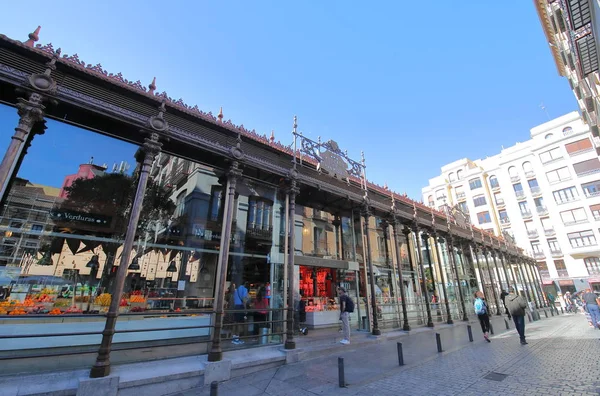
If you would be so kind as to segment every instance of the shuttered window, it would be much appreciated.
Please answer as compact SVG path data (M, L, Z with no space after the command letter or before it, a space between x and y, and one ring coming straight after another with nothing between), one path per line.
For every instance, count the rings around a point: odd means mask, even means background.
M583 176L595 173L600 171L600 161L597 157L589 160L573 164L575 171L578 176Z
M570 156L576 155L579 153L592 149L592 145L591 141L587 138L580 140L565 145L565 147Z
M600 220L600 204L595 204L597 205L591 205L590 208L595 220Z

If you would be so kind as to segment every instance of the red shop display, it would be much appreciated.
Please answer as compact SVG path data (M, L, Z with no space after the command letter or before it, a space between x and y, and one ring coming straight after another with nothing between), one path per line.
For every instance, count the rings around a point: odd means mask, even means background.
M299 290L303 292L303 297L323 297L328 298L335 297L335 287L337 279L337 275L335 269L300 266L300 273Z

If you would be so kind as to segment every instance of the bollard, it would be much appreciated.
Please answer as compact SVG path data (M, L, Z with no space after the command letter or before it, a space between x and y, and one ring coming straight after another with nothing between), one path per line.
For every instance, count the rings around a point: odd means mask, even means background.
M546 310L544 310L545 316L547 318L548 318L548 314Z
M397 344L398 358L399 366L403 366L404 364L403 354L402 343L398 342Z
M508 320L505 318L504 317L505 326L508 331L510 328Z
M528 311L527 313L528 319L530 323L532 322L532 318L530 313Z
M341 388L345 388L346 386L345 380L344 365L344 358L339 357L338 360L338 369L339 383L339 387Z
M210 396L218 396L218 390L219 384L217 381L213 381L210 386Z
M561 307L561 314L564 314L564 310L562 306Z
M551 306L551 315L554 316L556 316L554 314L554 310Z
M442 350L441 337L439 333L436 333L436 340L438 353L440 353L444 350Z
M467 328L469 340L471 342L473 342L473 337L471 325L468 325Z
M494 331L492 323L490 322L489 328L491 336L492 335L494 335Z

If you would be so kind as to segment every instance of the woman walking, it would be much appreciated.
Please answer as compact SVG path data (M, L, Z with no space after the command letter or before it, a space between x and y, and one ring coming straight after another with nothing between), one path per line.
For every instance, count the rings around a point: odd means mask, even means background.
M474 304L474 308L479 320L484 335L484 339L488 342L492 342L489 338L490 323L487 304L486 304L483 293L480 291L476 291L474 295L475 299Z

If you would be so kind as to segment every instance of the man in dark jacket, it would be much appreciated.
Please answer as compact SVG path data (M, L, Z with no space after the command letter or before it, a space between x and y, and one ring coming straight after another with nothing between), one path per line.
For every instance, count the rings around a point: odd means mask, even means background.
M527 306L527 301L523 297L516 294L514 288L510 286L509 290L509 294L505 297L505 301L506 307L512 316L514 323L520 337L520 341L523 346L527 344L525 337L525 320L524 318L525 314L525 310Z
M503 288L501 291L500 297L505 308L505 312L507 315L509 320L511 320L511 315L507 307L506 308L506 303L505 299L508 294Z

